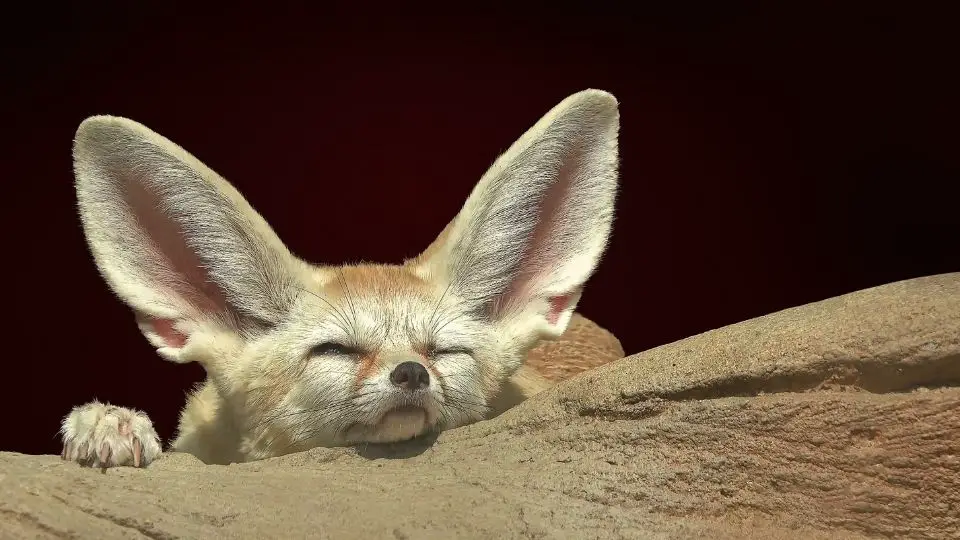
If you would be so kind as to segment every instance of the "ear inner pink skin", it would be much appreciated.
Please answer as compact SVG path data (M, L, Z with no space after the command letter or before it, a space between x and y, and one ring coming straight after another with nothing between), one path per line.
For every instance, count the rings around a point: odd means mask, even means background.
M560 315L569 303L570 297L569 295L563 295L561 296L556 296L549 298L550 308L549 312L547 314L547 320L552 325L557 324Z
M175 329L173 321L164 319L152 319L150 324L155 333L159 335L168 347L175 348L180 348L184 346L187 340L187 337Z

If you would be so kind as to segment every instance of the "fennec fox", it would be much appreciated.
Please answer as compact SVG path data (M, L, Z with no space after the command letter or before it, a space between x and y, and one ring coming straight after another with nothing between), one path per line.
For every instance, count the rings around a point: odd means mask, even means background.
M208 379L188 397L171 450L190 453L206 463L219 464L257 460L317 447L398 441L487 419L551 384L523 364L527 354L540 340L557 338L565 331L584 287L604 252L611 231L617 187L619 113L616 97L601 90L585 90L565 98L499 157L478 182L458 214L422 254L399 265L361 264L336 267L311 265L292 254L263 219L231 184L177 145L131 119L95 115L80 123L73 145L75 183L82 226L95 263L112 291L133 310L140 330L165 360L201 363ZM145 466L162 454L159 436L144 412L94 401L73 409L62 421L63 459L98 467Z

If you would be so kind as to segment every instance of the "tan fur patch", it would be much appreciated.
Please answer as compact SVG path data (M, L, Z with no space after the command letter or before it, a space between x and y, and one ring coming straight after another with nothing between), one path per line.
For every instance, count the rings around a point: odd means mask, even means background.
M360 356L357 373L354 383L354 390L359 391L362 387L365 381L376 373L379 363L378 353L374 352Z
M338 268L323 286L323 293L335 298L345 298L360 293L397 293L422 295L430 290L431 285L416 275L408 268L395 265L364 264L360 265L346 266Z

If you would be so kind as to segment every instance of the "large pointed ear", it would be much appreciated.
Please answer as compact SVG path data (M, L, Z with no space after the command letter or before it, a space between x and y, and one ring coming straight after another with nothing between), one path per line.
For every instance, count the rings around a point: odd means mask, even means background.
M190 361L179 353L194 332L212 325L242 333L278 322L296 293L294 286L300 261L291 255L262 217L244 199L235 188L179 146L132 120L109 116L93 116L80 123L73 147L75 182L83 230L99 270L113 291L136 312L139 327L162 356L172 361Z
M611 231L617 187L619 113L616 97L604 91L586 90L570 96L553 108L493 163L471 193L461 211L426 251L410 262L423 276L442 282L481 313L495 320L507 320L532 338L554 338L563 333L578 302L582 288L596 268L606 246Z

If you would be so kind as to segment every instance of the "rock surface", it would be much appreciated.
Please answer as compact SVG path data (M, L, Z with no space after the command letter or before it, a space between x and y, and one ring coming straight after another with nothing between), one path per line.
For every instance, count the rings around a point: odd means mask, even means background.
M618 339L610 332L580 314L574 313L566 331L559 339L552 341L544 341L531 351L527 358L526 363L549 380L557 382L566 380L582 372L624 358L624 351Z
M577 376L490 421L447 432L435 439L394 446L312 450L266 461L228 466L204 466L188 455L170 454L145 469L90 470L51 457L0 453L0 538L714 538L960 538L960 273L889 284L732 325L625 358Z

